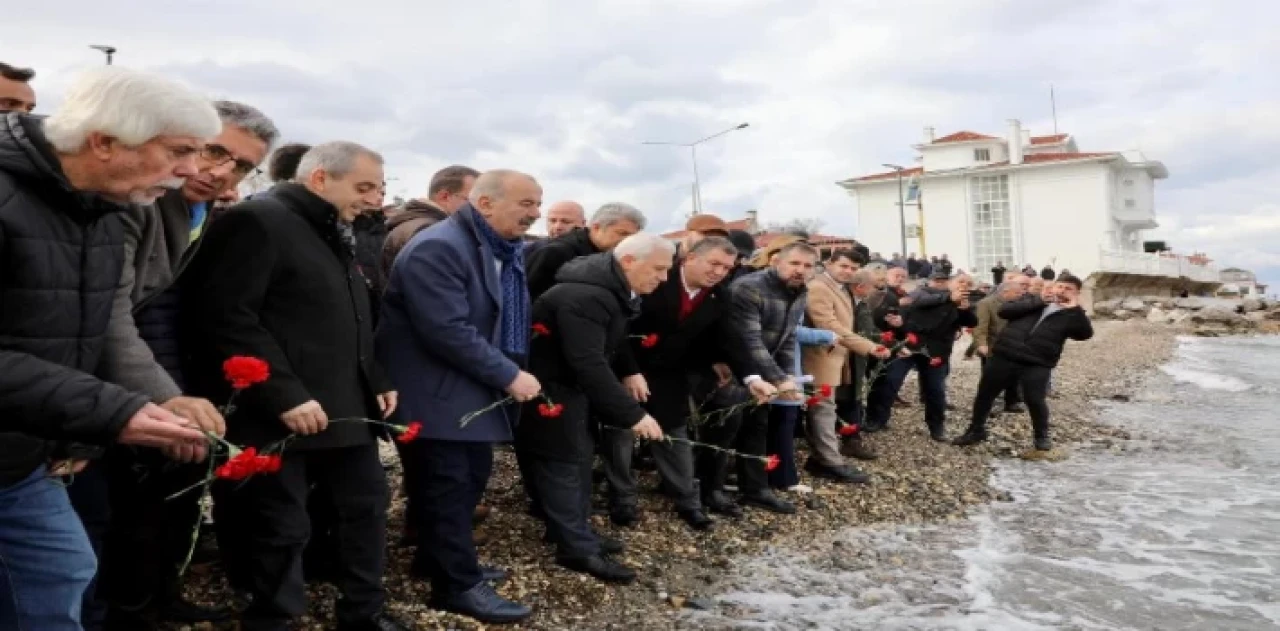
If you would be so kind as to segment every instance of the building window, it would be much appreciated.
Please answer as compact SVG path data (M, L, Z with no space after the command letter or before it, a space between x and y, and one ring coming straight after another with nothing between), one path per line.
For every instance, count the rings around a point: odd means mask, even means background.
M1135 200L1131 199L1125 199L1124 204L1125 208L1130 209L1135 208L1136 204Z
M990 150L984 148L982 149L974 149L974 157L975 161L984 162L990 161Z
M970 179L970 197L972 218L973 264L977 266L980 273L985 275L998 262L1002 262L1007 266L1015 265L1013 228L1009 199L1009 175L992 176L974 177Z

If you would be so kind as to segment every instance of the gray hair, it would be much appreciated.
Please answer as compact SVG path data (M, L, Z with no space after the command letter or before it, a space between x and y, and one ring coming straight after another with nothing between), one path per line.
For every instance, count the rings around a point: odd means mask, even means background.
M273 122L259 110L251 106L237 102L225 100L214 101L214 106L220 118L224 125L233 125L242 129L260 140L267 145L269 151L281 134Z
M505 196L507 179L518 177L525 177L536 183L535 179L525 173L508 169L495 169L481 173L473 183L468 199L473 205L477 205L481 197L488 197L492 199L499 200Z
M314 146L303 155L298 165L296 179L304 181L317 170L322 170L334 177L341 178L352 171L359 156L367 156L381 166L384 162L381 155L357 143L346 141L331 141Z
M871 270L863 269L853 274L848 284L851 287L866 285L875 285L875 275Z
M647 222L646 218L639 210L632 206L621 202L611 202L603 205L594 213L589 223L604 228L612 225L621 221L628 221L634 223L638 230L644 230Z
M625 238L613 249L613 255L616 260L620 260L625 256L630 256L636 259L645 259L651 256L656 252L660 252L670 257L674 257L676 250L675 245L670 241L657 234L640 232Z
M101 66L82 74L69 89L62 104L43 123L43 130L48 141L60 153L72 153L82 149L89 135L94 132L110 135L129 147L140 146L161 135L189 136L206 139L216 136L223 127L217 111L207 98L171 79L118 66Z
M885 263L876 261L868 264L861 269L863 270L873 272L878 272L887 271L888 267Z
M718 250L736 258L739 252L732 242L727 237L713 236L706 237L698 242L688 251L687 255L692 256L704 254L704 253Z

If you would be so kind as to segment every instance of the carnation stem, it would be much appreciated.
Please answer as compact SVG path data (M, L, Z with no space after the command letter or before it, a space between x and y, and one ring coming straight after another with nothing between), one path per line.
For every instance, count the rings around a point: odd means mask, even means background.
M664 434L663 438L659 439L660 442L679 443L687 444L693 447L703 448L741 458L745 458L759 460L767 464L770 460L769 456L747 454L731 449L723 448L718 446L677 437ZM617 427L606 425L601 425L601 427L614 431L626 432L631 433L630 429Z

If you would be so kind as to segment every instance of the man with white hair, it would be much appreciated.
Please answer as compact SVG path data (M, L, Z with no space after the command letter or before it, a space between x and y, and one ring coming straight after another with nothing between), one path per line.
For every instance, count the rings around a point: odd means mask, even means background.
M236 400L236 412L227 419L227 438L236 445L262 447L290 437L280 472L214 488L215 500L236 515L233 523L218 526L243 529L237 535L252 602L240 616L243 630L283 630L308 609L302 563L310 525L306 506L309 495L319 494L334 507L334 552L339 570L331 579L342 595L335 608L339 629L399 630L410 628L384 613L385 536L388 495L375 437L383 433L376 425L360 422L329 422L333 419L383 419L395 411L398 396L374 360L371 297L355 263L351 222L362 212L378 204L384 175L382 157L356 143L337 141L315 145L300 161L297 183L281 184L270 195L243 203L210 225L193 259L183 285L184 373L191 391L224 402L231 393L219 369L223 361L238 354L263 358L270 366L270 378Z
M125 235L125 265L115 297L100 376L149 397L152 401L218 435L224 434L224 418L207 399L183 396L182 355L178 339L180 294L176 288L218 196L232 190L261 163L280 134L272 121L254 107L227 100L212 103L222 122L221 132L203 146L196 159L198 171L179 189L170 190L153 205L135 205L122 215ZM199 495L192 493L170 499L172 495L207 476L206 466L177 467L160 452L120 447L88 466L68 492L92 538L106 536L101 556L102 600L90 594L86 600L86 627L93 628L89 621L104 614L107 599L112 603L113 627L138 628L137 617L144 613L188 623L221 618L225 615L182 601L177 573L190 545L185 528L200 518ZM110 498L91 497L100 493L99 477L110 487Z
M527 262L529 288L532 299L536 299L555 284L558 271L563 265L576 258L611 250L624 239L644 229L647 220L639 210L628 204L615 202L605 204L597 210L586 228L577 228L549 241L529 254Z
M0 290L0 428L9 433L0 434L0 554L6 570L0 574L0 629L81 629L82 598L95 572L95 557L82 525L73 515L66 490L48 477L73 473L71 467L45 465L52 459L81 456L89 452L65 441L104 445L114 442L164 449L180 460L203 460L207 438L184 419L136 394L93 376L103 355L112 302L123 268L124 246L119 217L128 203L149 203L197 172L196 157L203 142L217 134L221 124L212 105L203 97L169 80L115 66L87 72L70 87L60 108L45 120L12 111L0 118L0 269L4 269Z
M502 401L528 402L538 396L543 386L525 369L532 335L522 237L540 216L542 189L531 176L508 169L484 172L471 186L470 199L448 218L415 235L394 259L383 300L377 337L377 355L403 393L403 417L423 422L420 438L404 446L416 464L417 483L405 486L415 495L411 506L417 515L418 541L412 572L431 578L433 606L492 624L517 622L531 616L532 609L498 596L490 582L506 576L502 569L480 566L472 535L472 520L492 470L493 443L510 442L519 409ZM459 420L477 410L486 410L463 427Z
M595 451L589 423L599 420L602 432L621 432L652 441L663 438L662 428L617 377L611 363L628 344L628 321L640 313L637 297L650 294L666 279L675 255L675 246L658 235L641 233L624 238L612 252L581 257L561 267L554 285L533 304L533 321L546 329L531 342L530 371L543 386L543 397L563 407L562 414L540 417L537 403L526 404L524 413L532 418L517 427L516 446L546 519L548 539L556 545L556 563L607 582L630 583L635 579L634 571L606 557L599 537L590 529L592 479L591 468Z

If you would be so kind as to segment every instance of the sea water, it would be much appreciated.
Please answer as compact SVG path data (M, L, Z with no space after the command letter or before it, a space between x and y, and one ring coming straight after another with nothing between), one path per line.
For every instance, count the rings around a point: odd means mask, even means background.
M977 509L967 521L929 526L852 529L834 536L830 556L776 552L744 563L726 580L716 613L691 613L682 626L711 628L969 630L1022 629L1280 630L1280 365L1280 337L1180 339L1174 360L1153 374L1129 402L1101 402L1101 420L1131 429L1136 439L1110 449L1073 450L1069 459L1058 463L1003 461L996 463L992 483L1014 498ZM851 563L852 555L871 562Z

